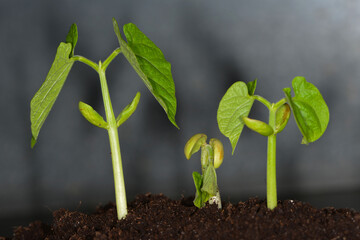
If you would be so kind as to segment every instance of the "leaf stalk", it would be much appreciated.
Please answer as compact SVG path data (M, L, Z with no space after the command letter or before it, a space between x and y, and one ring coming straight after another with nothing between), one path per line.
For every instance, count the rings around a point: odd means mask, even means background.
M104 70L105 71L110 63L117 55L121 53L121 51L120 47L116 49L115 49L107 59L102 63L102 67Z
M99 65L92 61L82 56L76 55L71 58L72 60L81 62L89 66L94 69L94 70L98 72L99 70Z

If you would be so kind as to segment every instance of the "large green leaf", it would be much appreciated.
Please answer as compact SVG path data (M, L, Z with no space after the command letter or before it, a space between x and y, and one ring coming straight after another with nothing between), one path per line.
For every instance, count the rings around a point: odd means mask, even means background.
M121 51L156 99L166 112L169 119L176 127L178 127L175 121L176 107L175 87L171 72L171 64L165 59L163 54L159 48L145 35L133 24L131 23L124 25L123 30L127 40L126 43L121 36L118 25L115 19L113 19L114 30L120 44Z
M33 147L37 140L39 132L61 90L74 62L73 60L69 58L70 54L72 50L72 43L65 43L61 42L59 46L54 61L46 78L44 82L40 88L31 101L30 107L31 112L30 115L32 135L32 141L31 146Z
M233 149L232 153L234 153L235 148L244 126L243 118L248 116L254 101L253 97L249 96L247 85L243 82L240 81L233 84L227 91L221 100L219 106L217 114L217 118L218 124L220 130L225 136L229 138Z
M305 77L297 77L293 79L292 84L295 95L293 98L291 95L291 88L285 88L284 90L287 101L293 111L296 122L303 136L303 141L301 142L306 144L310 142L314 142L322 136L326 129L329 121L329 111L327 105L318 89L312 84L306 81Z

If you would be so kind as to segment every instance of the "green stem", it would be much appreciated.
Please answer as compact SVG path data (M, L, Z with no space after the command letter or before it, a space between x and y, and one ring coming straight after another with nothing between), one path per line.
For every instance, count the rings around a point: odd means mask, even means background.
M99 65L92 61L82 56L77 55L72 57L72 58L74 61L78 61L83 63L86 64L91 67L96 71L98 72L99 70ZM117 55L121 53L121 49L120 48L116 48L111 54L102 64L102 69L105 71L108 66Z
M268 136L267 155L267 207L272 210L277 206L277 195L276 172L276 133ZM276 113L277 109L285 103L286 99L284 98L272 105L269 101L262 97L254 94L253 98L258 101L265 105L269 110L269 124L275 131L276 119Z
M102 66L104 70L105 71L111 61L120 53L121 53L121 49L120 48L116 48L118 49L115 49L109 57L103 62Z
M253 95L252 97L256 100L262 103L263 104L269 109L273 106L272 105L269 101L262 97L257 95Z
M121 156L120 149L119 141L118 132L116 121L111 102L108 88L105 73L105 68L103 67L100 61L98 71L99 74L103 99L105 109L106 119L109 127L108 130L111 152L113 169L114 178L115 192L117 211L118 219L124 218L127 214L127 204L125 188L123 173Z
M219 209L223 208L222 207L221 198L219 190L217 190L216 196L218 208Z
M98 72L99 71L99 67L98 64L97 64L94 62L82 56L77 55L75 56L74 56L70 59L73 59L75 61L79 61L91 67L96 71Z
M273 209L277 206L277 196L276 175L276 134L273 134L268 137L267 156L267 207L272 210ZM269 109L269 124L274 130L275 128L276 116L276 112L277 108L275 106L278 104L272 104Z
M280 106L281 106L286 103L286 99L284 98L280 100L276 103L272 105L274 106L272 106L274 109L276 113L276 111Z
M205 170L208 164L210 164L214 165L213 161L214 155L213 151L212 146L208 144L203 144L201 148L201 158L202 174L206 173L205 172Z
M201 148L201 160L202 174L203 178L206 170L206 169L210 163L213 167L214 165L214 151L213 147L209 144L203 144ZM209 203L212 204L216 203L218 207L218 209L221 209L222 208L220 192L219 192L217 184L217 180L216 173L215 174L215 178L217 190L216 191L216 195L211 197L209 200Z

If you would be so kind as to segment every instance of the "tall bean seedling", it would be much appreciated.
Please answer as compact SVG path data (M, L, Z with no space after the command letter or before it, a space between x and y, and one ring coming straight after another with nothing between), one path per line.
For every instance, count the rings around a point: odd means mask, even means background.
M31 115L30 113L32 137L31 146L32 148L37 141L39 132L42 126L54 104L72 67L75 62L81 62L91 67L97 72L99 76L106 118L106 122L93 108L87 104L82 102L79 103L79 109L82 115L91 123L96 126L107 130L109 137L113 168L117 213L119 219L124 218L127 214L127 205L121 155L118 134L118 127L128 119L133 113L137 107L140 97L139 91L130 104L125 107L116 118L115 116L110 98L105 72L108 66L113 60L117 56L122 53L143 81L147 87L165 111L171 123L177 127L175 120L176 106L175 88L171 72L171 66L169 62L165 60L164 56L160 49L132 23L124 25L123 29L127 42L122 37L117 22L113 18L113 27L119 43L119 47L115 49L105 61L100 61L96 63L82 56L74 55L74 51L78 38L77 25L73 24L70 29L65 42L61 42L58 48L54 61L44 82L31 101Z

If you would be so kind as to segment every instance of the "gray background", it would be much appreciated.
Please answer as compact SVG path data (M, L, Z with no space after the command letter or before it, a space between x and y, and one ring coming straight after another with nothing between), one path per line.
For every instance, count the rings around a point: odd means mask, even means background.
M192 1L188 0L174 1L35 1L15 0L0 2L0 113L0 234L9 234L11 226L25 224L31 220L51 218L51 211L62 207L74 210L91 211L98 205L114 200L113 180L110 151L106 131L92 126L78 112L77 105L80 100L89 103L103 115L103 109L98 76L92 69L80 63L75 64L53 109L44 125L35 149L30 150L30 137L29 104L32 97L42 84L54 58L58 44L64 40L71 24L76 21L79 31L79 40L75 53L96 61L104 59L118 46L111 20L114 16L121 26L132 21L160 48L171 63L178 104L177 120L180 130L171 125L162 109L124 58L120 54L108 68L107 77L114 108L116 113L129 103L138 90L143 94L137 111L119 130L128 200L141 193L163 193L174 199L192 195L195 191L191 175L192 171L200 169L199 155L187 162L183 154L183 147L189 137L201 131L224 142L225 152L224 164L217 171L222 200L236 202L253 196L266 197L266 138L245 129L232 157L230 143L218 130L216 116L219 101L230 85L237 81L250 81L258 78L257 94L275 102L284 97L282 89L290 86L294 76L304 76L319 88L330 109L330 123L323 137L309 146L300 145L301 135L293 119L278 137L277 166L278 191L280 199L291 198L309 202L317 207L333 206L360 209L360 146L360 95L360 2L328 0L300 1L277 0L273 1ZM255 104L251 115L266 121L268 111L260 104Z

